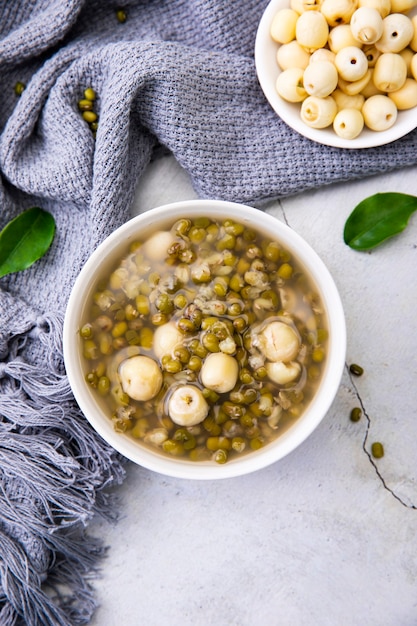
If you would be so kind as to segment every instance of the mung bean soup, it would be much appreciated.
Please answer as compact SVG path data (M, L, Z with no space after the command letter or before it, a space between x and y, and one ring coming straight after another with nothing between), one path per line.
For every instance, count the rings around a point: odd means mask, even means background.
M276 438L301 416L319 385L325 365L328 328L325 312L316 287L296 258L277 241L235 220L183 217L142 241L136 239L95 286L80 332L86 369L85 380L95 390L115 429L166 455L222 463L232 458L263 447Z

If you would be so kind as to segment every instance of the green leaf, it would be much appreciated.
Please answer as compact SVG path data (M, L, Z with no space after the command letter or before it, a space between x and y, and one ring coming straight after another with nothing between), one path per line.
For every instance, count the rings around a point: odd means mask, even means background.
M346 221L344 231L344 242L355 250L363 251L371 249L393 236L404 230L412 213L417 210L417 197L402 193L388 192L373 195L360 202L354 209Z
M9 222L0 233L0 277L23 270L27 268L44 255L51 245L55 232L55 221L51 214L38 207L34 207L25 211Z

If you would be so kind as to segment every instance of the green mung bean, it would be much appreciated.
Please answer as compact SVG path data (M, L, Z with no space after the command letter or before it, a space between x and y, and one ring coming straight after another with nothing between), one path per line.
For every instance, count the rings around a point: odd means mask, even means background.
M96 93L94 89L90 87L89 87L84 90L84 94L83 94L85 99L94 102L96 99Z
M181 293L175 295L173 302L174 302L174 306L178 309L183 309L187 306L188 302L188 301L185 295Z
M104 376L100 377L97 384L97 388L100 394L105 395L110 392L110 381L108 377L107 376Z
M363 372L364 372L363 368L359 365L355 363L352 363L349 368L350 372L356 376L362 376Z
M162 447L164 451L171 455L176 456L182 456L184 453L184 445L181 441L177 441L170 439L168 439L162 443Z
M228 456L227 451L223 449L219 449L214 453L213 458L214 461L219 464L223 464L227 462L228 458Z
M353 422L357 422L360 420L362 413L362 412L361 408L357 407L354 407L351 411L350 416L350 420Z
M202 364L202 359L196 355L192 355L194 356L191 356L188 362L188 368L193 371L197 371L201 370Z
M184 333L194 333L196 329L194 323L189 319L185 317L183 317L178 321L177 326L180 331Z
M85 98L78 101L78 107L80 110L81 111L92 111L93 109L93 102L90 100Z
M80 336L84 339L88 339L92 337L93 335L92 323L86 323L81 327L80 332Z
M127 19L127 13L125 9L121 9L121 8L116 10L116 18L119 23L125 23Z
M83 346L83 353L85 358L89 360L93 360L99 357L99 352L98 348L96 344L93 340L85 340Z
M26 87L25 83L19 81L15 84L14 88L14 92L16 96L21 96Z
M384 448L382 443L378 442L373 442L371 448L372 456L375 458L382 458L384 455Z
M95 387L97 386L98 378L96 372L92 371L93 372L89 372L85 375L85 379L88 384L93 387Z
M208 331L203 334L202 339L202 343L205 348L210 352L219 352L220 350L219 344L219 340L217 336L213 333Z
M91 110L83 110L82 115L83 119L87 122L90 123L96 122L98 118L98 114Z

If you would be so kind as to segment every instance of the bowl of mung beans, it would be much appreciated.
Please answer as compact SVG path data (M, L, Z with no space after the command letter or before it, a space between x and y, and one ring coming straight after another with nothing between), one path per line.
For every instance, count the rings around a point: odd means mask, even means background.
M133 218L111 234L90 256L76 280L67 305L63 340L66 371L77 403L94 429L121 454L147 469L179 478L208 479L235 477L269 466L294 450L313 432L329 410L339 386L345 360L346 337L344 313L336 285L324 263L306 241L284 223L259 209L231 202L212 200L191 200L164 205Z

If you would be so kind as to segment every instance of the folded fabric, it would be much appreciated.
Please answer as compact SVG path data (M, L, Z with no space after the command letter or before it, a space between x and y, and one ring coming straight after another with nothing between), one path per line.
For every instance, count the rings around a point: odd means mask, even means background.
M64 370L62 355L62 321L69 292L80 268L96 245L129 217L134 190L146 166L159 147L169 150L189 173L199 196L246 202L261 207L265 201L332 183L413 165L417 162L417 131L385 147L359 151L330 148L309 141L288 128L270 108L257 82L253 54L256 29L268 1L250 0L124 0L122 9L109 0L0 0L0 50L0 228L26 208L39 205L54 215L58 231L47 255L28 270L0 278L0 624L61 625L89 623L96 602L88 584L104 548L85 533L89 521L95 513L115 517L118 510L110 496L110 487L123 481L124 463L91 429L73 399ZM94 108L99 117L96 131L83 119L78 104L86 87L97 92ZM17 82L25 87L20 95L14 94Z

